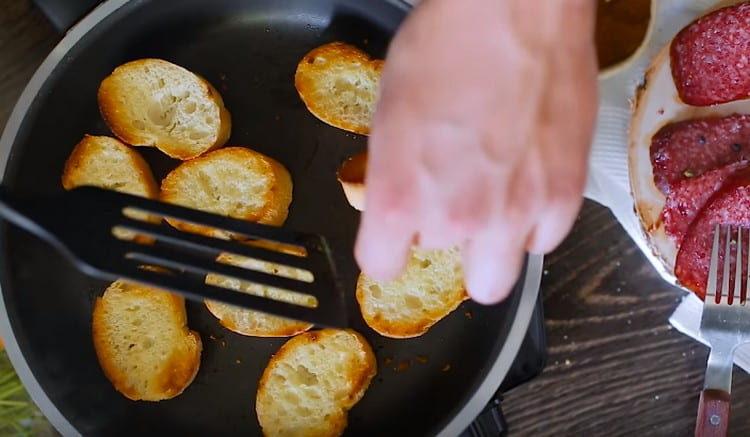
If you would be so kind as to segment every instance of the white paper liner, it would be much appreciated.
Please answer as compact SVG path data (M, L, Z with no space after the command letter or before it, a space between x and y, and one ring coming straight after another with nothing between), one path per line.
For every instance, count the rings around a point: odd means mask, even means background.
M600 100L597 124L590 158L589 173L585 196L609 208L628 234L635 242L661 276L670 283L675 283L674 276L653 253L647 241L635 211L628 173L628 131L631 115L631 104L638 86L643 79L646 70L655 56L683 27L709 10L724 5L727 1L707 0L652 0L652 19L646 39L635 55L625 62L602 73L599 80ZM704 343L698 333L703 302L692 293L688 293L669 320L677 330ZM744 370L750 372L750 345L739 348L735 355L735 363Z
M696 295L689 293L684 299L669 319L670 323L679 331L707 345L707 342L698 335L703 303ZM734 359L735 364L746 372L750 372L750 344L741 345L735 352Z

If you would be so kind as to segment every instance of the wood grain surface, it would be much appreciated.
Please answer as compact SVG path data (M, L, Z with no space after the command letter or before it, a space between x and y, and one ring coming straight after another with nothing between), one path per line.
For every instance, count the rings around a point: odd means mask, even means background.
M17 99L26 83L39 65L54 46L61 36L56 34L47 20L41 13L32 6L29 0L0 0L0 126L4 126Z
M549 349L548 365L541 376L507 394L503 405L513 435L546 436L662 436L687 436L693 434L698 403L707 356L707 348L671 328L667 319L684 294L663 281L607 209L587 201L572 232L560 248L546 258L542 289ZM733 416L730 422L730 435L750 435L750 415L742 413L750 411L750 377L735 367L732 397Z
M643 435L688 436L693 432L707 354L706 348L670 328L666 320L683 296L682 292L662 281L607 209L587 201L570 236L546 261L543 289L549 352L548 366L540 377L508 393L503 404L513 436L620 436ZM60 37L28 0L0 0L0 127L4 125L24 85ZM730 435L750 435L750 377L737 369L734 376Z

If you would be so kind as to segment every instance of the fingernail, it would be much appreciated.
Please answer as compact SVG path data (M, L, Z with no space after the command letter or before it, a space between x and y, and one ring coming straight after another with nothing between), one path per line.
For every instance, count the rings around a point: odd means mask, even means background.
M395 279L400 273L403 266L399 262L399 256L393 253L393 249L390 245L378 238L370 237L370 233L363 227L358 237L355 247L355 257L360 267L365 274L375 280L385 282Z

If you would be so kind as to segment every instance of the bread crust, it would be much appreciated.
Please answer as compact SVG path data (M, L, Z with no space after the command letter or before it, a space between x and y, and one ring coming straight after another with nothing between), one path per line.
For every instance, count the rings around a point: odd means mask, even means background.
M97 136L85 135L83 139L75 146L65 164L61 180L64 188L69 190L86 184L86 178L90 173L89 169L91 165L96 165L95 160L99 150L98 143L106 142L110 147L114 147L128 157L128 165L131 171L138 175L138 179L143 187L142 193L131 193L154 199L158 197L159 189L148 163L136 151L114 138L103 136ZM101 181L96 185L105 188L116 181Z
M231 131L231 115L225 107L221 95L210 83L200 76L184 68L160 59L146 58L128 62L119 66L106 78L101 82L97 96L100 112L105 122L116 136L126 143L136 146L150 146L155 147L174 159L186 160L194 158L206 152L223 146L229 138ZM202 92L201 97L206 102L216 106L216 115L220 121L218 129L210 135L197 151L192 150L192 146L181 143L178 139L165 137L162 133L140 131L133 126L133 121L123 107L125 94L130 92L129 88L121 83L122 77L131 72L142 70L154 64L159 65L166 65L198 81Z
M95 303L92 320L92 336L95 349L101 368L116 390L131 400L157 401L170 399L180 394L192 383L199 369L202 344L199 333L188 329L184 298L170 293L132 284L127 287L127 293L132 293L146 299L158 299L164 306L164 313L173 314L184 329L184 343L174 349L161 367L161 371L152 379L156 382L157 388L143 392L136 387L129 385L127 371L116 364L116 354L121 353L110 348L108 343L109 329L107 318L107 292L123 286L124 281L117 281L108 288L103 297L98 297Z
M424 334L434 325L456 309L462 303L469 298L464 289L463 295L459 298L454 300L448 305L443 308L425 313L419 320L411 321L397 321L384 319L381 313L370 313L363 310L362 315L367 325L381 335L391 338L401 339L418 337ZM367 298L364 288L366 281L365 275L360 275L357 282L356 293L356 298L362 309Z
M345 329L344 332L354 336L365 355L365 361L358 366L347 368L345 373L339 376L343 379L352 382L351 389L341 406L343 414L329 418L327 433L323 434L311 433L304 435L317 436L338 436L342 434L347 425L347 413L364 395L371 381L377 373L377 363L375 355L370 345L362 335L350 329ZM295 349L324 341L329 337L336 335L343 331L335 329L323 329L315 331L307 332L296 336L285 343L272 357L263 373L259 382L256 403L256 413L265 436L272 436L269 430L263 427L263 399L267 394L269 379L272 375L275 367L287 360L287 358Z
M160 199L165 202L180 204L179 199L182 195L183 185L186 180L188 172L202 166L211 165L214 159L229 159L239 162L258 163L266 168L264 172L272 176L273 180L272 187L265 195L262 209L241 214L223 214L239 219L271 225L281 225L286 219L292 198L292 182L290 174L281 164L269 157L249 149L241 147L228 147L211 152L192 160L184 162L165 177L161 184ZM200 234L225 238L230 238L227 234L208 227L181 222L167 218L169 223L179 229ZM200 209L211 211L209 207Z
M383 60L372 59L365 53L351 45L340 42L333 42L316 48L306 54L298 64L295 76L295 85L302 100L310 112L322 121L332 126L362 135L368 135L370 131L370 120L347 121L336 114L339 108L340 101L333 94L321 92L322 82L332 74L332 65L345 65L347 70L354 73L365 72L379 80L383 65ZM373 112L376 95L372 95L370 112ZM316 62L317 59L325 59L325 62ZM377 83L369 83L376 89Z
M219 108L220 125L216 140L212 146L208 149L206 151L216 150L226 144L231 134L231 114L225 106L222 96L214 86L201 76L196 74L196 75L203 83L207 87L207 91L211 98L213 100L218 104ZM180 159L190 159L195 156L182 158Z

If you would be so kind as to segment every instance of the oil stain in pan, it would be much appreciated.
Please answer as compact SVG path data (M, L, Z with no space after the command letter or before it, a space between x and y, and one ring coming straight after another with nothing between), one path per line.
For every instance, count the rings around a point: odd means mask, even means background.
M398 373L400 373L404 372L410 368L411 366L411 360L406 359L408 360L404 360L400 361L396 367L394 367L394 371Z

